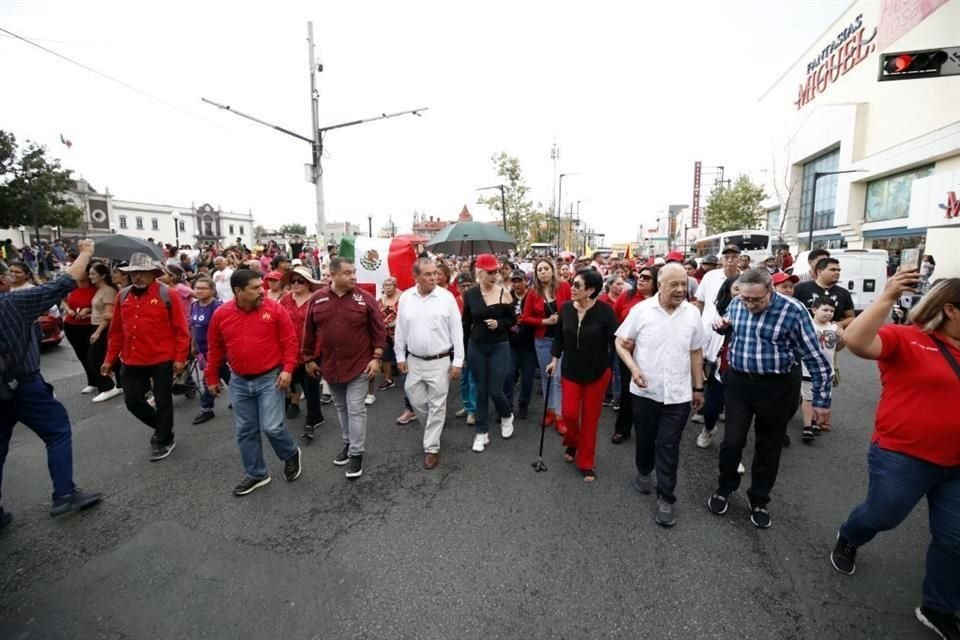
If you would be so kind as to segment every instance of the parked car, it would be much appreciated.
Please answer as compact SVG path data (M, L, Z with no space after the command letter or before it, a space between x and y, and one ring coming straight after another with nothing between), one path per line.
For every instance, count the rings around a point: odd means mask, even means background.
M60 344L64 338L63 319L60 310L58 306L54 306L46 313L40 316L38 321L41 331L41 346L46 347L56 346Z

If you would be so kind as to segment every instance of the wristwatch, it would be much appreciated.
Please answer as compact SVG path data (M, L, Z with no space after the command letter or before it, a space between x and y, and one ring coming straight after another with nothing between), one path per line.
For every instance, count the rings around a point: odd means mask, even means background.
M698 392L702 393L704 392L704 388L702 387L699 388L695 387L691 390L694 392Z

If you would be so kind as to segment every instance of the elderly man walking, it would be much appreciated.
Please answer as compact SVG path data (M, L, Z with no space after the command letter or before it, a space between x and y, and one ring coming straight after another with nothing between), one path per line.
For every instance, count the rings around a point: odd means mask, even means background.
M703 406L704 391L702 348L704 337L700 314L696 306L686 300L688 283L687 271L678 263L669 263L658 271L658 296L644 300L633 308L617 331L616 350L631 372L630 393L635 397L632 401L634 420L637 425L636 455L637 477L634 488L647 495L653 491L651 473L655 467L657 474L657 505L655 521L662 526L671 527L677 522L674 506L680 443L691 409L698 410Z
M386 331L382 313L376 300L372 295L356 286L356 269L352 260L336 256L329 263L331 283L314 294L307 313L302 347L307 373L312 376L320 375L328 382L340 422L343 445L333 462L337 466L347 466L345 475L349 480L361 477L365 442L367 417L365 401L368 384L378 374L386 343Z
M399 300L395 340L395 351L399 370L406 375L405 392L419 420L424 426L423 448L425 453L424 466L429 471L439 464L441 434L445 423L447 395L450 381L459 379L464 357L463 332L460 313L455 299L449 291L437 286L437 267L432 259L421 258L415 265L416 286L405 291Z
M134 416L153 429L151 461L159 461L170 455L174 447L173 378L183 372L190 347L190 336L185 313L179 295L156 279L164 272L162 266L145 254L134 253L128 266L119 269L130 276L132 284L119 292L115 304L115 308L109 332L107 352L101 367L101 375L110 376L113 364L118 356L123 364L121 374L126 407ZM146 396L152 390L155 407L148 403Z
M287 430L285 423L285 396L297 363L298 341L290 316L280 304L265 297L260 276L251 270L241 268L231 275L231 284L234 297L215 312L208 331L208 364L206 370L207 387L214 397L220 394L220 370L226 358L232 371L229 384L235 419L237 439L246 476L233 491L236 496L243 496L269 483L271 479L263 458L261 432L266 435L279 459L284 461L284 477L290 483L301 476L300 451Z
M770 273L763 267L745 271L738 279L739 297L729 304L726 315L717 319L712 327L718 332L731 334L728 359L729 365L724 384L726 413L726 425L719 456L719 486L708 501L708 509L718 516L727 513L729 495L739 488L740 476L737 470L751 424L755 423L755 448L751 476L752 485L748 491L752 524L764 530L772 525L767 506L777 477L781 452L788 421L796 409L801 380L794 370L798 359L805 364L811 376L813 415L818 424L829 424L831 396L831 365L819 347L818 337L807 309L797 300L774 291Z

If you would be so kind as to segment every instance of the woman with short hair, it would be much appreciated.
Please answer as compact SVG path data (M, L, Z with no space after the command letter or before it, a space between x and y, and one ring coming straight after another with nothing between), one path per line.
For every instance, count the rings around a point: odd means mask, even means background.
M904 326L884 323L900 295L914 291L923 280L915 267L899 271L889 279L881 296L844 329L845 346L856 355L879 362L882 389L868 455L869 483L865 500L854 509L840 528L830 562L837 571L849 575L855 572L857 549L871 541L877 533L898 527L923 497L927 499L931 538L927 553L922 603L914 612L919 621L945 638L960 638L955 615L960 608L960 409L960 278L940 279L911 311Z

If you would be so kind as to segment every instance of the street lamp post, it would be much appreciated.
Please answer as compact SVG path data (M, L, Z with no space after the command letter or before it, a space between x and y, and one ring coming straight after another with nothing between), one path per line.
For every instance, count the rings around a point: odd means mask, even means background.
M813 249L812 244L815 219L815 211L817 184L819 179L826 176L860 172L864 172L867 170L861 169L855 170L842 170L836 171L814 172L813 177L813 183L811 193L810 220L808 235L808 251Z
M562 201L562 191L563 179L568 176L579 175L576 173L560 173L558 183L557 206L557 251L559 256L561 244L561 232L562 222L561 224L562 209L561 205Z
M18 230L21 234L21 248L25 246L26 246L25 239L25 233L26 229L24 225L18 225Z
M175 232L175 246L178 253L179 251L179 222L181 215L179 211L175 210L171 212L171 216L174 222Z
M368 237L372 237L372 214L368 214L367 219L368 217Z
M505 202L505 185L500 184L486 187L478 188L477 191L493 189L499 189L500 193L502 218L503 228L506 233L507 231L507 218Z

